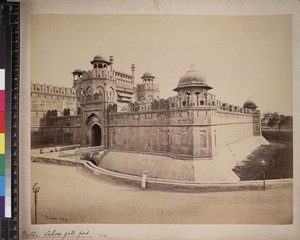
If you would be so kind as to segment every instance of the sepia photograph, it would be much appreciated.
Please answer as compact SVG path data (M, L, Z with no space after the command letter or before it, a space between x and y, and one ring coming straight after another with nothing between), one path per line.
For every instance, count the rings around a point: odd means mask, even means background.
M256 16L186 16L164 15L100 15L32 14L31 19L30 43L31 159L31 224L272 224L293 224L293 115L292 92L292 19L290 15Z

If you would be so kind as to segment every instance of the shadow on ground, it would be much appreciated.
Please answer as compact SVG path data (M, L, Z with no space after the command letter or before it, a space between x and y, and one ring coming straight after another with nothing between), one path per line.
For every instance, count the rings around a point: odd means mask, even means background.
M242 181L253 180L261 180L263 177L263 173L262 175L263 168L260 163L263 158L267 163L264 168L266 173L266 179L272 179L293 178L293 142L270 142L270 145L264 145L259 148L253 152L243 161L238 163L236 167L233 170L240 178Z

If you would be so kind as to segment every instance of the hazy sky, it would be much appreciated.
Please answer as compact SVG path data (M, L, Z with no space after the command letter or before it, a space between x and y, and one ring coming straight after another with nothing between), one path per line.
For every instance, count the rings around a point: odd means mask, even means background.
M76 67L86 71L92 69L90 62L96 54L100 54L107 57L111 55L115 58L114 65L115 69L131 74L131 63L136 64L136 83L140 83L142 74L146 71L151 71L160 85L161 97L166 98L176 94L173 90L177 85L180 78L192 66L206 78L208 84L214 88L210 91L215 94L218 100L241 106L249 98L255 101L262 111L278 111L284 114L292 114L292 39L291 16L197 16L111 15L32 15L31 22L31 81L61 86L72 86L72 72Z

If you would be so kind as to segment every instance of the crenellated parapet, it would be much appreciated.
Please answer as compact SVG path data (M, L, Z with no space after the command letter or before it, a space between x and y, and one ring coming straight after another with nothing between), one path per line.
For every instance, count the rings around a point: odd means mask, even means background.
M78 115L71 115L70 113L70 109L66 108L63 112L63 115L60 115L60 111L59 113L56 109L54 110L48 110L45 115L41 120L40 118L40 126L43 127L60 127L69 126L69 127L73 126L78 126L80 123L80 116Z
M148 111L165 111L170 109L169 106L168 100L163 99L155 100L157 99L150 101L144 101L138 102L140 101L130 102L128 105L128 112L132 112L143 111L141 112Z
M116 104L109 104L107 109L108 111L108 112L112 113L116 113L118 109L118 105Z
M75 88L61 87L50 85L35 83L37 84L31 83L31 93L51 94L56 95L64 95L70 97L76 97L76 90Z
M234 104L222 103L221 101L217 100L217 111L220 112L230 112L244 114L260 114L260 111L256 109L251 109L243 107L232 105Z
M142 83L144 84L139 84L138 83L137 88L139 91L150 90L159 90L159 84L155 83Z
M148 101L139 101L129 102L125 111L123 108L123 113L152 112L181 111L179 112L190 111L197 111L196 116L201 116L201 111L204 111L206 117L214 116L223 118L227 116L231 118L244 117L242 116L248 117L252 115L259 115L260 111L256 109L249 109L238 106L232 105L234 104L223 103L220 101L215 99L215 97L213 94L207 93L204 98L195 99L191 98L177 96L171 97L167 99L163 99ZM109 113L121 113L116 106L115 108L108 107ZM181 117L181 114L177 114L178 116Z
M94 78L108 78L113 79L114 77L114 72L113 72L108 69L92 69L94 70L83 71L81 77L78 79L82 81L87 80Z
M125 73L124 73L120 71L114 71L114 74L117 80L122 81L128 82L132 83L133 77L132 75Z
M133 76L129 75L130 74L123 73L119 71L112 71L106 68L105 69L97 68L95 69L94 69L86 71L82 71L82 74L77 78L72 81L74 81L74 85L78 84L81 81L83 81L91 79L98 79L96 78L105 79L111 79L115 80L117 85L133 86Z
M199 91L185 91L184 93L180 93L176 96L172 97L170 97L168 101L170 102L170 108L192 107L211 106L216 106L216 104L215 95L214 95L210 93Z
M104 95L100 93L89 93L91 94L86 94L81 96L80 99L81 103L96 102L100 101L104 101L105 99L104 100Z

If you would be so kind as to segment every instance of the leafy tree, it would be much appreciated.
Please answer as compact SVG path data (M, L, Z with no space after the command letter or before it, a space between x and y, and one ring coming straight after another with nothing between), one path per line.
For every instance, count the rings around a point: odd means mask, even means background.
M280 131L283 125L288 125L291 129L293 124L293 120L292 116L287 116L277 113L279 112L275 112L273 113L268 113L264 115L263 120L266 120L267 118L268 122L267 125L271 127L278 126L278 130Z

